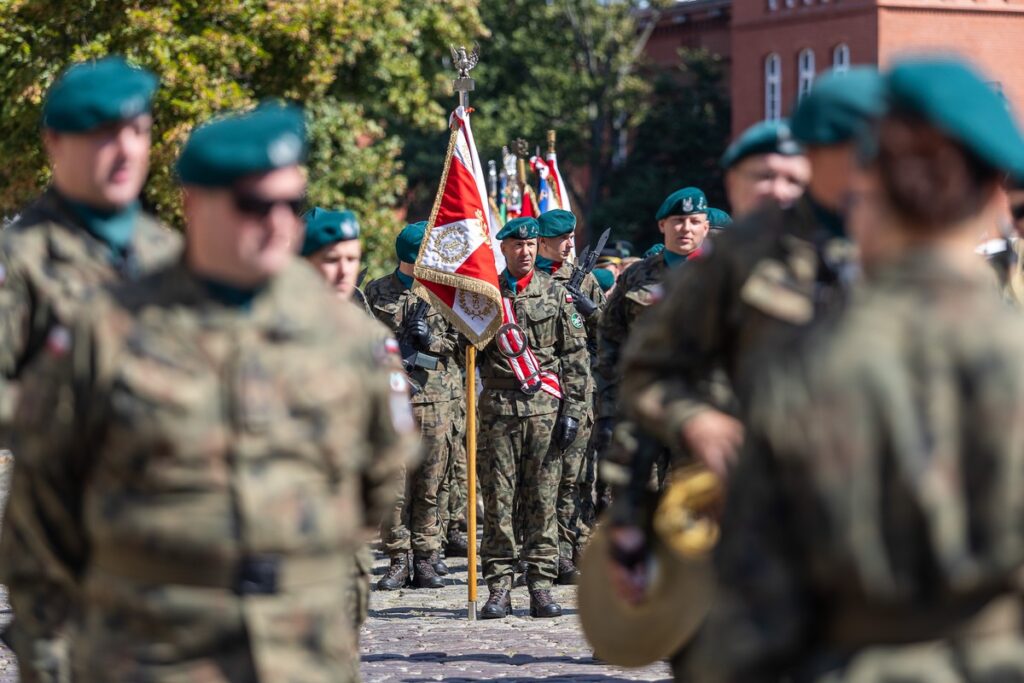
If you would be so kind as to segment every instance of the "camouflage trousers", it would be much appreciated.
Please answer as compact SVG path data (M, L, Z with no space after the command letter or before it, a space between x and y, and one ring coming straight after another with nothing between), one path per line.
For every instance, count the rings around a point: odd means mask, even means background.
M467 459L465 446L466 428L466 411L464 402L459 402L459 415L455 425L456 434L450 454L448 471L445 480L439 499L439 506L442 519L442 538L446 538L451 525L457 525L466 519L468 475Z
M381 524L381 549L390 556L411 550L418 555L426 555L440 549L442 544L442 517L439 506L453 448L458 438L457 416L462 409L460 399L430 403L413 404L414 414L420 426L422 460L416 470L404 474L405 483L391 512Z
M527 582L531 589L550 588L557 574L558 538L556 516L558 487L561 470L561 454L551 441L557 413L524 417L481 413L480 485L484 504L484 519L481 553L485 581L490 589L511 588L518 536L522 539L521 556L527 564Z
M581 483L583 479L583 467L589 444L594 422L592 410L588 410L581 422L577 438L562 455L562 470L558 490L557 513L559 556L564 559L571 560L578 545L580 537L581 511Z
M354 569L349 596L349 604L352 614L352 620L356 639L358 643L359 631L368 617L368 608L370 595L370 585L373 566L373 558L368 545L364 544L357 549L354 560Z

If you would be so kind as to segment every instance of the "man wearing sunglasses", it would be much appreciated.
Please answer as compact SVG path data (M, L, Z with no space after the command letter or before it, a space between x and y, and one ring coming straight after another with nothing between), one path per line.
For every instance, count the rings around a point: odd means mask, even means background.
M129 65L121 57L111 56L97 61L74 64L58 77L48 92L42 111L42 139L51 167L51 181L40 197L27 206L0 237L0 375L7 401L17 393L14 384L26 366L48 345L48 332L56 321L71 321L95 286L134 278L174 260L180 251L180 237L140 209L139 195L148 174L152 119L151 110L158 79L146 70ZM42 636L54 632L47 623L68 612L70 598L59 582L45 581L41 575L32 608L9 627L4 637L37 654L21 662L22 680L35 681L38 665L54 672L66 666L61 640ZM0 469L9 469L14 461L7 452L0 454ZM24 554L15 550L1 561L16 564ZM30 542L11 533L3 534L9 543ZM0 446L10 447L11 435L0 436ZM6 432L12 427L6 413L0 419ZM0 511L4 507L0 491Z
M74 681L357 681L358 663L349 601L356 545L388 510L401 470L416 452L405 375L388 367L388 352L372 322L354 306L340 305L321 277L295 255L304 228L299 216L305 191L303 114L298 109L274 104L220 118L193 131L175 167L183 184L187 245L181 262L99 296L73 327L53 327L46 352L25 372L15 414L19 460L10 506L14 529L4 529L0 577L9 587L16 620L35 619L37 574L80 597L76 608L48 625L57 632L74 634L70 649ZM8 530L30 541L12 566ZM14 644L20 659L32 662L34 649Z

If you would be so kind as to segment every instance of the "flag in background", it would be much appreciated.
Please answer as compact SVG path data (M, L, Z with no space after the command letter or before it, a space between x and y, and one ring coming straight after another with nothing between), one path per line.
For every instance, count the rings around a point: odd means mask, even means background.
M452 115L450 121L451 135L440 185L415 266L415 294L430 300L477 348L481 348L494 336L502 322L501 296L498 275L506 266L495 234L500 230L491 212L482 168L471 129L468 112L461 105Z

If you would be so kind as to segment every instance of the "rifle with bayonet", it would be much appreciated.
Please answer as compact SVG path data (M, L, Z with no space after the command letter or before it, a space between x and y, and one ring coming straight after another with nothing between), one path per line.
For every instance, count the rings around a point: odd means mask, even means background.
M572 295L574 304L578 312L585 318L590 318L597 310L597 305L587 295L582 292L581 286L586 276L593 271L598 257L610 237L610 227L601 234L596 247L592 249L588 246L579 257L577 266L565 285L568 292Z

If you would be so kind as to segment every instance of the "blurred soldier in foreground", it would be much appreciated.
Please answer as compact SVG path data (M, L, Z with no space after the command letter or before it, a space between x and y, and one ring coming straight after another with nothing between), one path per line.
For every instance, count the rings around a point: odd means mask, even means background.
M47 344L48 333L58 320L69 324L93 289L105 283L135 279L147 272L171 262L180 254L180 237L140 210L139 194L148 174L152 119L150 111L158 80L150 72L131 66L118 56L71 66L51 87L43 107L43 140L52 170L51 186L0 234L0 377L14 381ZM5 638L17 644L20 651L35 649L42 667L61 672L66 665L62 644L40 639L40 631L27 617L8 628ZM42 575L35 577L50 599L41 621L60 620L68 613L71 597L60 582ZM8 548L15 556L27 551L19 545L30 541L10 533ZM39 677L31 659L22 663L22 679L29 682ZM10 414L4 417L2 447L10 446ZM0 453L0 467L9 468L13 462L8 453ZM1 514L7 487L3 486L0 501Z
M464 388L460 366L461 337L455 327L426 301L412 293L413 269L424 235L426 222L405 226L396 239L396 252L400 266L391 274L368 284L365 295L375 316L390 328L399 340L403 362L415 386L412 400L422 439L423 458L418 468L407 473L404 488L382 528L382 547L390 559L389 571L376 585L381 590L396 590L410 583L419 588L440 588L445 584L440 575L447 574L447 568L439 557L444 538L440 504L441 490L449 473L449 460L460 437L459 425L463 412ZM408 558L410 551L414 554L411 567Z
M578 312L583 318L587 330L589 361L586 383L586 408L575 442L565 451L559 485L557 511L559 540L558 584L574 584L579 576L573 559L578 555L583 517L584 497L593 505L593 491L580 489L585 479L584 463L593 426L593 408L595 388L592 370L596 366L598 322L605 303L604 293L592 273L587 273L583 278L579 288L567 290ZM538 218L539 230L537 269L552 276L555 281L567 287L581 266L567 260L572 252L577 218L569 211L556 209L544 213ZM586 517L592 519L592 513Z
M615 290L609 298L600 322L598 370L600 395L598 399L597 446L600 452L604 452L611 440L613 427L620 407L619 384L622 374L619 366L625 344L641 315L664 296L662 284L672 269L687 270L684 264L698 254L710 228L706 197L699 188L687 187L672 193L664 200L655 217L660 231L664 236L664 250L657 252L623 272L617 281ZM662 457L657 473L659 480L664 478L668 460ZM703 289L691 288L686 295L692 299L701 300Z
M358 665L348 602L354 552L366 528L378 523L391 503L399 472L416 447L404 376L381 367L386 353L361 311L338 304L319 277L293 255L302 233L304 127L300 110L269 104L250 112L225 116L193 131L176 165L184 190L187 244L183 261L132 284L115 287L71 327L52 327L45 350L24 374L15 418L19 461L15 474L0 572L10 591L16 618L32 639L14 643L27 680L53 680L39 645L68 636L75 681L357 681ZM49 590L54 583L80 599L72 611L50 611Z
M332 211L319 207L315 207L304 216L305 232L300 253L324 278L333 289L338 300L353 303L369 314L369 310L357 286L357 281L361 266L362 247L359 240L360 230L355 214L348 210ZM368 545L364 541L355 556L355 570L352 583L351 606L357 641L358 632L368 616L370 581L373 565L373 559ZM388 328L373 318L373 324L377 329L379 343L389 350L387 367L398 372L403 371L396 341Z
M799 144L793 139L788 121L766 121L754 125L748 129L728 147L721 159L720 164L725 174L725 186L733 216L738 219L758 210L773 206L787 208L793 205L803 193L809 181L811 170Z
M4 230L0 239L0 374L14 379L46 343L46 337L55 320L68 321L85 300L87 291L101 284L132 278L174 260L180 251L180 238L141 210L139 195L148 174L152 124L151 107L158 80L152 73L131 66L118 56L73 65L52 85L43 107L43 140L52 170L52 184L39 199L22 211L19 219Z
M1024 645L1021 582L1024 559L1020 474L1024 469L1024 357L1020 352L1024 321L992 292L986 265L972 253L976 238L1004 209L998 190L1003 173L1024 174L1024 140L1001 100L982 77L953 61L920 59L897 63L886 79L892 109L863 151L871 163L853 198L850 228L862 247L867 281L846 311L808 334L756 383L749 413L749 437L731 484L716 561L721 587L694 656L695 681L1024 681Z
M883 112L881 77L874 70L855 69L846 75L824 75L793 113L793 133L806 147L813 171L808 192L790 209L773 205L745 217L722 232L705 252L670 282L666 300L636 327L623 364L623 407L641 428L723 477L743 440L742 418L750 378L761 363L770 361L777 349L792 342L816 317L841 306L856 275L856 256L838 211L848 192L855 163L855 140ZM611 479L623 485L615 500L610 540L614 553L610 571L621 596L629 602L641 602L646 596L649 522L644 501L636 499L650 475L649 466L631 457L605 465Z
M565 295L565 288L535 269L539 225L534 218L511 219L497 235L508 267L500 275L506 323L481 355L480 443L487 445L480 458L480 482L485 505L481 557L489 597L481 611L481 619L502 618L512 613L511 592L518 530L522 535L531 617L558 617L562 612L549 591L558 574L557 497L564 453L574 443L587 409L587 374L589 370L585 321ZM518 499L519 513L514 518L513 509Z

